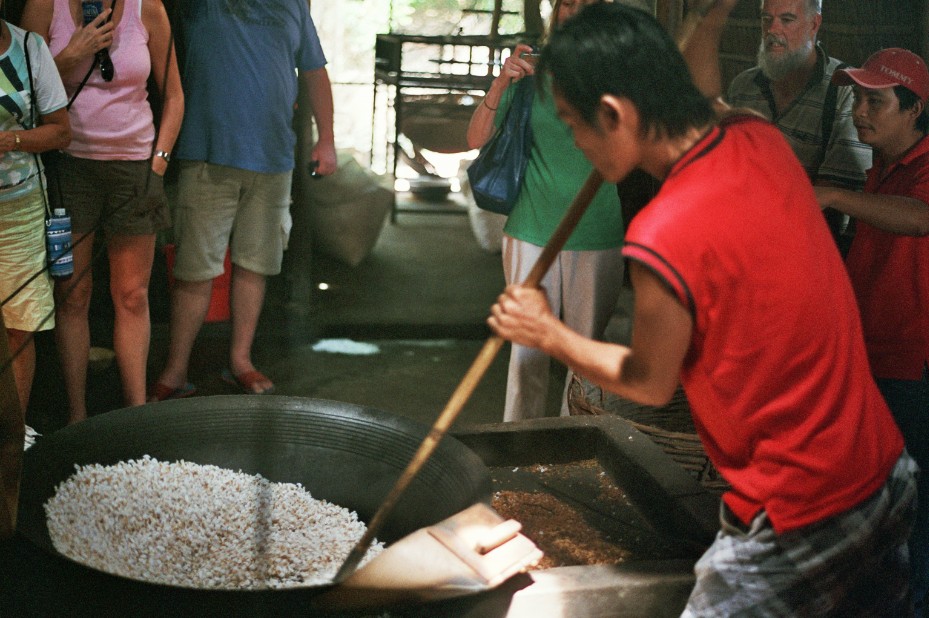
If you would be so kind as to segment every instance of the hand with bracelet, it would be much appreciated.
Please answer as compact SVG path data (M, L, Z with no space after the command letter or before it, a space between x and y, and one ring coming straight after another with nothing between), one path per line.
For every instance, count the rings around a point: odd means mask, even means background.
M158 149L153 153L151 164L152 172L163 177L167 170L168 164L171 159L171 155L169 151Z
M504 93L508 87L527 76L535 74L534 61L522 55L534 53L533 47L526 44L518 44L504 62L499 75L495 78L480 105L476 108L469 125L467 135L467 140L470 148L479 148L490 139L494 131L494 118Z
M0 153L4 153L12 151L17 151L21 150L21 145L22 141L20 135L21 131L11 130L0 133Z

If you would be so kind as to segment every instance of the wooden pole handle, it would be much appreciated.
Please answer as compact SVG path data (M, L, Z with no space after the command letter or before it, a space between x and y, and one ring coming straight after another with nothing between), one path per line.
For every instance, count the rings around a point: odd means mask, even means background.
M504 343L502 338L495 335L488 339L411 460L368 524L366 532L353 548L335 576L334 582L341 582L354 572L401 495L434 451L461 411ZM571 234L602 184L602 178L597 171L593 171L585 182L522 285L536 288Z

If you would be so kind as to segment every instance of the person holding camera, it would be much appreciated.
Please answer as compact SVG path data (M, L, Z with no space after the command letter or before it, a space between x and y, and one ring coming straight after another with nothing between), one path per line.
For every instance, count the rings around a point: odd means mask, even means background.
M35 368L34 332L54 328L54 305L51 279L46 268L44 224L46 211L42 175L35 153L66 147L70 139L70 128L66 108L67 98L48 48L39 36L29 35L23 30L0 19L0 69L4 78L0 84L0 206L0 303L12 360L11 365L21 408L25 410L28 404Z
M52 204L69 210L73 221L74 277L56 282L57 324L56 335L72 423L86 418L86 381L90 343L88 314L92 290L91 271L95 233L103 229L110 269L110 288L115 311L113 345L122 381L124 401L129 407L146 403L146 368L150 338L148 287L154 257L155 233L171 225L162 181L184 114L184 102L168 16L160 0L27 0L22 19L23 26L45 36L72 101L69 113L74 137L64 154L57 159L49 181ZM146 85L151 74L162 98L162 110L157 131Z
M506 284L514 284L525 280L576 194L593 169L573 143L569 129L558 117L547 78L534 98L531 113L533 143L522 188L504 227L503 265ZM573 329L592 337L601 337L616 307L623 280L623 259L619 250L623 237L623 221L615 188L603 186L598 192L588 210L541 282L553 311L558 312ZM535 349L516 344L511 347L503 421L513 421L544 416L550 370L550 357ZM472 116L467 135L469 147L478 149L487 142L505 117L519 81L535 74L532 47L520 43L507 59L483 100ZM549 28L550 33L592 1L588 0L556 0ZM568 415L567 392L571 377L569 373L562 398L561 416Z

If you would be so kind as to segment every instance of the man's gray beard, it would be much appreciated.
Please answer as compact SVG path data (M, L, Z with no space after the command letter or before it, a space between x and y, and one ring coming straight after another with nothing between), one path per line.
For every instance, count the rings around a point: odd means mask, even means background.
M766 51L764 40L762 40L757 53L757 63L764 75L771 81L779 81L794 71L802 68L806 63L813 48L813 41L808 41L803 47L785 53L779 57L772 56Z

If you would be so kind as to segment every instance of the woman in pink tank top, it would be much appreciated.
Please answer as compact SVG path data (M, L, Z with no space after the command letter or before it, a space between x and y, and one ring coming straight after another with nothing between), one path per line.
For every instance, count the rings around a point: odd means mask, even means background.
M92 265L95 235L102 230L109 262L111 295L114 307L113 346L122 381L125 404L131 406L145 403L147 358L150 338L148 290L157 232L171 225L162 180L183 118L183 97L167 12L160 0L27 0L21 26L45 37L72 103L69 112L73 139L49 171L49 195L53 206L66 208L72 218L74 245L74 274L70 280L56 281L56 336L70 408L69 423L86 418L86 382L90 341L88 315L92 291ZM163 103L157 131L148 97L147 80L152 75Z

